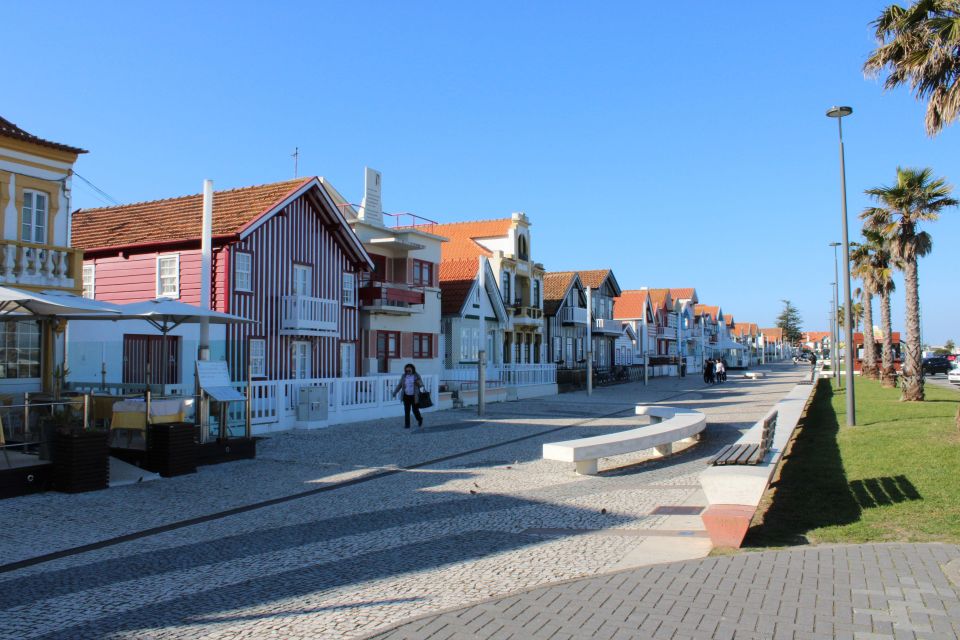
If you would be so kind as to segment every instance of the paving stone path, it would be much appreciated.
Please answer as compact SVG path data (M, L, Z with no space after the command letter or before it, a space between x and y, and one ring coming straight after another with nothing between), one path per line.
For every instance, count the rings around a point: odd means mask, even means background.
M12 570L0 568L0 639L49 638L360 638L401 621L553 583L661 562L705 556L710 546L697 514L705 501L697 479L706 458L756 421L797 382L804 371L785 365L758 382L733 378L723 386L706 387L697 378L665 379L598 389L591 398L581 393L492 405L481 419L470 408L429 414L423 431L403 431L399 418L277 434L260 442L257 460L206 467L194 475L80 495L42 494L0 503L0 559L7 564L61 551L65 556ZM569 465L540 459L542 443L620 430L637 402L664 402L705 411L709 426L701 443L664 459L637 463L654 452L604 460L599 477L577 476ZM147 535L138 532L208 515L206 521ZM287 496L297 498L228 515L222 511ZM80 553L71 549L120 536L134 538Z
M384 640L421 639L579 639L604 640L642 638L703 639L743 638L868 640L922 638L950 639L960 637L960 546L935 544L881 544L807 548L738 555L651 566L540 588L441 614L423 617L374 637Z

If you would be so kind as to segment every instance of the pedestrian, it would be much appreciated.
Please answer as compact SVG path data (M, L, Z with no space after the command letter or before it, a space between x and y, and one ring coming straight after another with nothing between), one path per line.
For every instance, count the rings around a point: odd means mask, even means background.
M404 372L398 384L395 388L392 394L395 398L398 393L402 393L401 399L403 403L405 423L404 428L410 429L410 417L411 409L418 423L418 427L422 427L423 419L419 410L420 398L420 393L426 393L423 382L412 363L407 363L404 367Z
M726 382L726 367L724 362L722 358L717 360L716 367L716 376L718 382Z
M704 373L704 381L709 384L713 384L715 376L715 364L712 358L706 361Z

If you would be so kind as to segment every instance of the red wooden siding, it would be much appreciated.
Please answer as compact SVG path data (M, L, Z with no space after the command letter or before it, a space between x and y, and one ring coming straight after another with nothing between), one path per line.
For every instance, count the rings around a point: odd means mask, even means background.
M157 291L157 256L179 255L179 277L180 301L191 304L200 304L200 285L201 253L199 249L186 249L128 255L127 257L113 256L85 260L85 264L95 264L95 293L97 299L117 303L126 303L155 299ZM219 247L214 253L214 287L212 291L212 308L227 312L226 279L227 252Z
M228 360L233 368L234 377L243 376L246 362L246 339L250 336L266 336L266 376L271 379L281 379L293 377L290 346L294 341L311 343L313 377L336 377L339 370L339 345L341 341L358 342L358 315L356 306L341 306L340 337L281 336L282 297L293 293L293 263L312 266L312 296L342 301L342 273L356 271L354 266L306 198L299 198L258 228L247 238L232 245L232 250L251 253L253 294L233 292L233 273L229 277L231 313L252 319L258 324L230 326L228 330Z

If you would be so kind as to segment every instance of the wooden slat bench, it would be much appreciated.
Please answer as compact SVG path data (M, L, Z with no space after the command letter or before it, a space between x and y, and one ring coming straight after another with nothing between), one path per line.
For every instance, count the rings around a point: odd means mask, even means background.
M596 475L598 459L655 448L663 455L671 454L673 442L689 438L701 432L707 426L704 414L691 410L666 406L650 405L636 405L635 415L649 416L654 423L620 432L543 445L543 459L575 463L576 472L585 475Z
M710 465L754 465L763 461L773 443L778 415L775 411L764 419L759 443L728 444L709 460Z

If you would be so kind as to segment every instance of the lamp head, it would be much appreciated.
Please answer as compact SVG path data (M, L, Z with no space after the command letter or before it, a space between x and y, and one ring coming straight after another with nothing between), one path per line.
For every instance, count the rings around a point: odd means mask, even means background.
M839 242L833 242L828 245L831 247L836 247L841 246L841 243Z
M833 118L841 118L852 114L852 108L848 106L834 106L827 110L826 115Z

